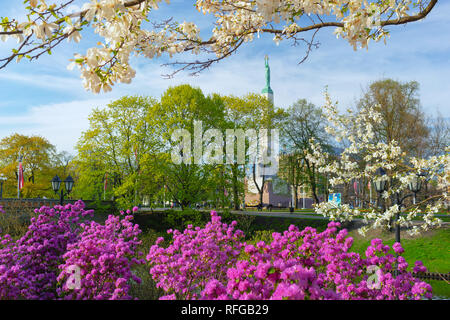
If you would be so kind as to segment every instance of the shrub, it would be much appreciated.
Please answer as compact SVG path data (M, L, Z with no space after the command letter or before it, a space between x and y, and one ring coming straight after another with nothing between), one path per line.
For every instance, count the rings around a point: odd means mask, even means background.
M175 229L179 229L180 230L185 228L189 225L204 226L206 222L206 219L204 215L198 211L193 209L187 208L181 211L173 210L167 210L166 223L171 226Z
M59 272L58 266L63 260L62 256L66 252L68 244L78 241L79 221L80 217L92 214L91 210L85 211L83 202L79 201L74 204L68 204L64 206L57 205L53 208L43 206L35 210L39 217L33 217L26 233L16 241L13 241L10 235L0 236L0 299L15 299L19 298L32 299L53 299L57 296L56 291L57 277Z
M182 233L177 230L168 230L168 233L173 235L173 243L166 248L159 246L164 240L161 236L151 248L147 258L152 266L150 272L158 287L163 289L167 294L162 298L193 299L199 299L207 283L213 278L219 281L225 281L227 268L235 264L243 246L240 241L244 234L238 230L234 230L236 222L229 225L222 223L219 216L213 211L210 222L203 228L188 225L187 229Z
M404 299L414 299L431 298L431 286L415 278L406 270L408 266L401 254L403 250L399 243L394 244L392 250L379 239L374 239L367 249L365 259L356 253L349 251L354 240L347 236L347 229L337 231L340 223L330 222L326 230L318 233L316 229L309 227L300 232L298 228L292 225L282 233L273 232L270 241L258 241L255 245L242 242L243 233L238 230L234 231L235 222L230 226L221 222L216 213L211 212L211 221L203 228L189 226L184 232L173 231L173 243L166 248L158 246L164 239L160 239L151 248L147 259L150 263L150 273L158 286L167 293L161 299ZM419 261L414 269L424 268ZM394 271L398 271L398 275L394 276Z
M84 204L81 200L74 204L58 205L53 208L45 207L34 210L39 216L31 218L31 223L26 233L15 242L10 235L0 236L0 299L130 299L128 292L131 281L141 281L130 271L133 266L141 264L145 261L136 257L136 248L140 243L137 237L140 232L138 225L132 223L133 215L127 215L123 217L110 215L104 225L92 221L85 223L81 223L82 218L93 214L93 210L84 210ZM67 271L79 268L79 281Z
M6 213L0 205L0 234L9 234L13 239L18 238L24 235L28 229L28 226L30 222L31 214L20 214Z
M88 299L103 300L131 299L128 293L131 280L140 283L141 279L132 273L132 267L144 263L144 260L133 257L140 242L137 237L141 232L138 225L132 223L133 216L127 215L122 219L118 216L110 215L103 225L93 221L88 224L81 224L82 231L78 241L67 246L67 252L63 255L64 263L58 266L61 271L57 279L62 286L58 289L58 295L68 299L84 300ZM68 280L76 281L72 276L73 265L80 269L80 278L78 287L73 286Z

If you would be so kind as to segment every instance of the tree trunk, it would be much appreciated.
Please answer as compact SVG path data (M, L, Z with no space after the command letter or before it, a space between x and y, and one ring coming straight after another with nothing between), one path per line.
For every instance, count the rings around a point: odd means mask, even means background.
M320 201L317 194L317 185L315 179L315 175L316 174L312 173L308 175L310 176L309 177L311 188L313 195L315 203L318 204Z
M259 195L259 202L262 209L263 206L263 186L260 190Z
M234 208L235 210L239 210L240 209L239 204L240 206L238 184L238 175L237 173L238 169L237 164L233 164L232 166L233 180L233 196Z

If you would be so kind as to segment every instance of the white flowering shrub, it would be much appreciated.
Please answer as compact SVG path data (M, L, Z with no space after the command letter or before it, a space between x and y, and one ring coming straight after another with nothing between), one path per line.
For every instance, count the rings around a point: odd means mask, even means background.
M398 223L402 227L407 227L409 233L416 234L441 225L442 220L437 218L435 214L444 208L449 199L447 192L450 186L450 147L448 147L445 154L424 159L409 157L401 149L396 141L391 141L384 143L375 141L374 125L382 121L381 115L373 108L366 107L356 114L349 109L345 115L338 112L337 103L333 103L327 92L325 98L324 112L330 125L325 129L338 141L346 145L341 153L336 157L322 151L317 143L311 141L312 151L306 156L319 167L319 172L330 175L330 192L336 187L345 184L349 185L356 180L375 181L379 179L389 179L389 188L381 194L386 204L384 211L368 201L369 212L363 212L358 208L353 208L347 204L337 206L334 202L323 202L315 206L315 211L333 220L350 221L357 217L362 216L366 225L359 230L363 234L371 228L388 227ZM397 205L396 197L402 198L411 193L408 189L408 184L419 175L425 175L428 179L436 182L437 193L415 204L410 204L406 207ZM383 168L387 175L381 177L375 173L378 168ZM424 220L418 225L411 222L421 216ZM405 212L400 217L396 219L398 212Z

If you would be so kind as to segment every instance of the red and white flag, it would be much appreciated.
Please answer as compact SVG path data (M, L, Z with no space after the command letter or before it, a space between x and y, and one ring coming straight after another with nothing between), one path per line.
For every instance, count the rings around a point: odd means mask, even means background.
M357 180L356 182L355 180L353 185L355 193L358 193L358 185Z
M107 179L108 175L109 174L105 173L105 178L104 187L104 191L108 190L107 189Z
M18 187L20 191L22 189L24 184L24 180L23 169L22 162L19 162L18 177Z

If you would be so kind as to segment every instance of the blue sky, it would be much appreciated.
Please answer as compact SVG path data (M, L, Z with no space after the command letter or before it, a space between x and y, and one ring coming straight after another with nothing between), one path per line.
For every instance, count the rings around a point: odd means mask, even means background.
M445 117L450 117L450 24L448 18L450 14L450 1L440 1L426 19L420 22L390 28L391 36L387 43L371 43L368 50L353 51L352 47L344 40L335 38L332 28L321 30L317 38L322 45L302 64L298 65L305 51L304 47L293 47L287 41L277 46L268 35L249 43L236 54L205 71L196 78L181 73L169 81L160 76L169 71L160 66L168 59L151 60L133 57L132 64L138 74L132 83L115 85L112 92L105 94L93 94L83 89L78 70L68 71L66 67L75 52L83 53L96 39L89 35L81 45L66 44L54 50L52 56L43 56L39 61L15 63L0 71L0 139L16 132L29 135L34 134L44 136L61 151L66 150L74 154L74 146L82 131L88 128L88 116L92 108L105 106L109 102L124 95L148 95L158 98L170 86L185 83L200 87L205 93L218 92L224 94L244 95L249 92L260 92L264 85L264 56L269 54L271 70L271 86L274 91L276 107L287 107L299 98L304 98L320 106L324 103L323 94L326 85L334 101L338 100L342 108L352 107L370 82L386 77L401 81L417 81L420 85L420 96L423 109L428 116L436 116L438 111ZM196 12L191 1L172 0L170 6L164 5L154 13L154 18L173 16L176 21L194 21L207 30L211 19ZM0 16L19 16L23 14L20 8L22 1L0 0ZM6 56L16 41L10 40L6 43L0 43L0 57Z

